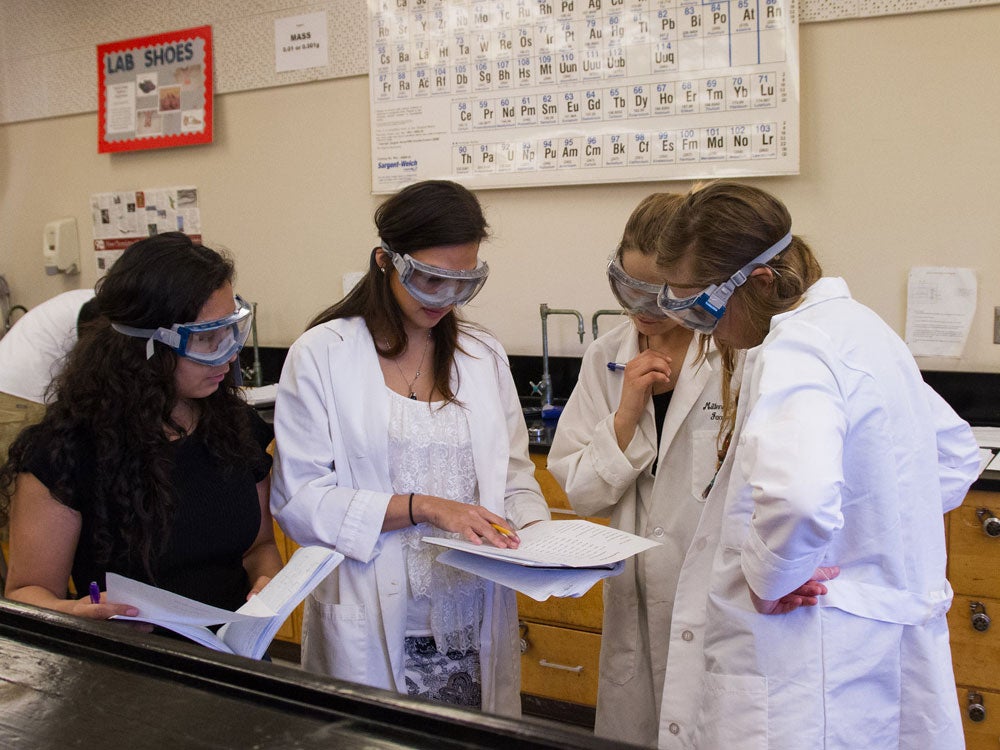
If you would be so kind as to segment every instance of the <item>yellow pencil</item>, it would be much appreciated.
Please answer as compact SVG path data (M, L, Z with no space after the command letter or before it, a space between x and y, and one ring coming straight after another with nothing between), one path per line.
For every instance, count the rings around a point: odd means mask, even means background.
M501 534L506 537L513 537L514 535L512 531L490 521L490 525Z

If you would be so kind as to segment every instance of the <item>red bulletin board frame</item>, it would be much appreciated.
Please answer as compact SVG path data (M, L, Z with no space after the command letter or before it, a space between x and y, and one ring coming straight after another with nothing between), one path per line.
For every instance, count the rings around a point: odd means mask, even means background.
M106 153L163 148L208 143L213 141L213 71L211 25L108 43L97 46L98 91L98 153ZM108 55L117 55L121 53L132 53L132 60L142 59L147 49L182 43L200 38L204 43L204 58L201 62L202 70L201 88L204 95L204 129L200 132L135 137L122 140L107 141L107 77L109 66L105 62Z

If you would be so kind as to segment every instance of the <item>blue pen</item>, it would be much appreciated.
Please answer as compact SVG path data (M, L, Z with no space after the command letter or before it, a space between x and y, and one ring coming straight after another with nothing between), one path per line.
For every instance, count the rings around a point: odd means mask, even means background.
M101 594L100 589L96 581L92 581L89 585L89 593L90 599L93 604L100 604L100 596Z
M626 368L625 364L614 362L607 362L607 369L613 372L618 371L622 371Z

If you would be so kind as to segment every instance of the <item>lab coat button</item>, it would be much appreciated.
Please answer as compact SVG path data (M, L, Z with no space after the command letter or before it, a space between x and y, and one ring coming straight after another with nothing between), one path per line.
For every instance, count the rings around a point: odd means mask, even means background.
M680 730L679 726L676 722L672 722L668 725L668 729L670 733L675 735L679 734Z
M688 630L684 630L681 635L682 639L687 642L694 640L694 635L692 631Z
M695 544L697 551L703 551L707 544L706 538L702 537L697 540Z
M653 529L653 536L658 537L662 537L664 534L664 530L663 528L658 526Z

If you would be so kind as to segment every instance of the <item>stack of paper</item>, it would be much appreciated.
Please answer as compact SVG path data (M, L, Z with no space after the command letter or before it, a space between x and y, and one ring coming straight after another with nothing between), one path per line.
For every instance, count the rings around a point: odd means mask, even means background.
M620 573L627 558L653 547L658 543L636 535L581 519L565 521L542 521L518 531L521 545L516 549L500 549L487 544L477 545L464 540L425 536L423 541L451 548L437 557L437 561L462 569L518 591L539 601L552 597L580 597L600 580Z
M106 601L129 604L138 608L139 616L116 616L112 619L143 621L161 626L215 650L260 659L281 626L294 609L345 557L332 549L315 546L298 548L281 571L276 574L260 592L234 612L215 607L112 573L106 574ZM217 633L213 633L207 626L223 624Z

